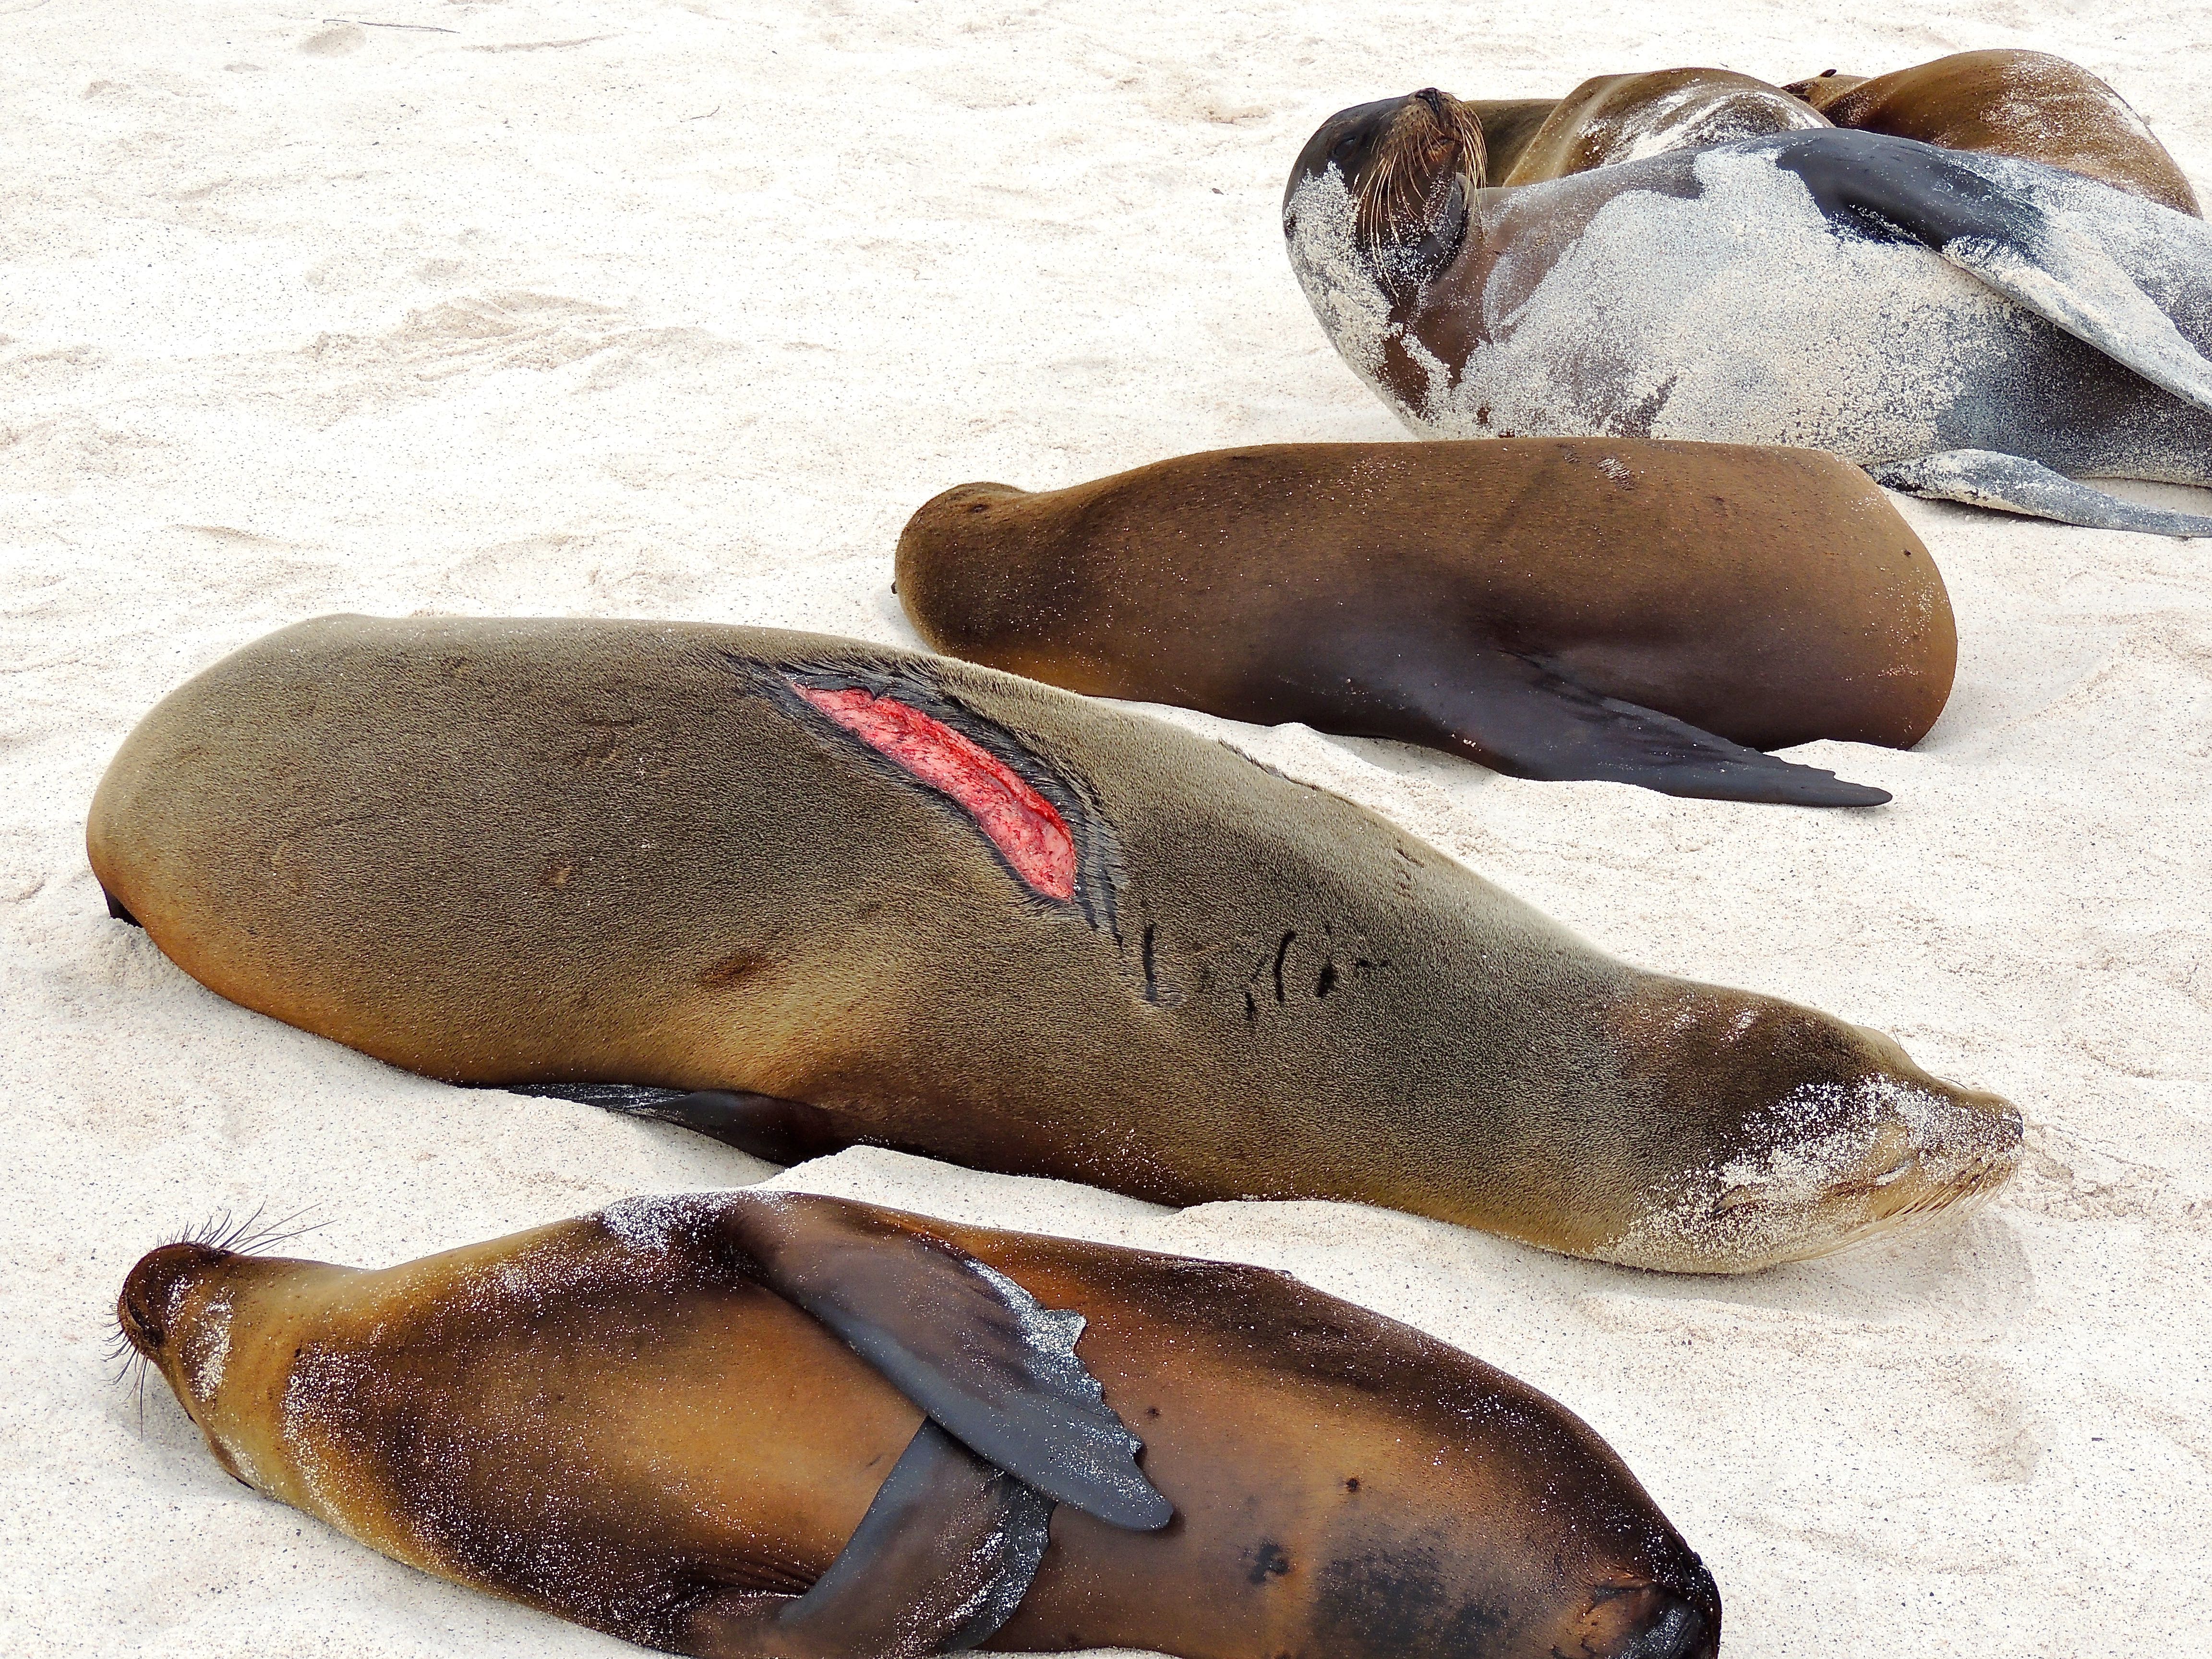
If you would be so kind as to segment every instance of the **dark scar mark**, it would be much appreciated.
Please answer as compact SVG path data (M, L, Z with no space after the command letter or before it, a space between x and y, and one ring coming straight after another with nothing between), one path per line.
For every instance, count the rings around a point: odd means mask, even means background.
M767 964L767 958L760 953L741 950L725 957L701 970L696 976L696 983L704 988L717 988L734 985Z
M1263 1540L1255 1551L1253 1565L1248 1575L1248 1582L1255 1585L1262 1585L1270 1578L1285 1577L1291 1571L1291 1562L1279 1545L1272 1540Z
M1143 930L1141 944L1141 960L1145 989L1145 999L1149 1003L1156 1004L1159 1001L1155 957L1156 927L1154 924L1148 923Z
M1285 1002L1285 992L1284 980L1284 967L1291 945L1297 937L1295 932L1285 932L1281 937L1275 954L1273 972L1275 1000L1279 1006Z
M1316 979L1316 994L1317 999L1326 999L1335 987L1338 976L1334 960L1324 963Z

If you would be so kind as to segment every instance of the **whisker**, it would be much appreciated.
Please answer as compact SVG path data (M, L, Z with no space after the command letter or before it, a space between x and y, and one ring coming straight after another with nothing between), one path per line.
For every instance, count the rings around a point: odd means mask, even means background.
M324 1229L328 1221L308 1220L313 1206L303 1206L248 1232L240 1234L228 1248L235 1255L253 1255Z
M191 1244L231 1255L252 1255L322 1229L328 1222L307 1220L313 1206L306 1206L271 1220L264 1220L267 1207L265 1202L238 1218L228 1207L213 1212L201 1222L162 1240L160 1248L179 1243Z

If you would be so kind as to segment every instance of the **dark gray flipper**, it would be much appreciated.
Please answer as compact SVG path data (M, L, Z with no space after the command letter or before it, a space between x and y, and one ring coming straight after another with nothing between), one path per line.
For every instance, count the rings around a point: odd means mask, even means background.
M1868 469L1873 479L1882 486L1925 498L1951 501L2078 526L2182 537L2212 536L2212 516L2185 514L2139 505L2063 475L2026 458L1985 450L1954 450Z
M562 1099L687 1128L770 1162L787 1165L836 1152L857 1143L841 1131L829 1114L804 1103L744 1091L683 1090L621 1084L530 1084L497 1085L519 1095Z
M2094 224L2070 222L2023 191L2021 163L2004 162L1887 136L1832 130L1786 139L1774 150L1776 166L1800 175L1824 215L1847 232L1864 236L1915 239L2013 301L2200 410L2212 410L2212 363L2179 333L2172 320L2096 240ZM2176 235L2203 231L2202 225L2174 212Z
M1419 654L1402 646L1397 657L1405 672L1400 685L1366 687L1373 734L1407 738L1461 752L1510 775L1547 781L1606 781L1629 784L1680 797L1816 806L1872 806L1891 800L1889 793L1730 742L1662 713L1597 693L1528 659L1496 650L1437 653L1431 672L1418 668Z
M971 1649L994 1635L1020 1604L1048 1546L1052 1501L973 1453L926 1419L884 1481L844 1549L812 1587L797 1598L733 1590L714 1595L690 1612L676 1633L678 1650L704 1659L904 1659Z
M738 1252L763 1283L828 1326L939 1425L971 1449L1045 1494L1119 1528L1148 1531L1167 1524L1175 1511L1135 1464L1141 1443L1103 1401L1102 1387L1073 1352L1085 1322L1079 1313L1046 1309L1015 1282L927 1232L923 1219L819 1196L750 1192L714 1197L713 1237Z

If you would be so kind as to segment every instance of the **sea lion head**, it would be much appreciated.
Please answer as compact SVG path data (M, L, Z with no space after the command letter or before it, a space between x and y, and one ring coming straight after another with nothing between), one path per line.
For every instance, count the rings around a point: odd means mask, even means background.
M259 1374L262 1343L247 1327L267 1322L257 1317L264 1292L307 1264L248 1254L189 1239L160 1246L142 1257L127 1277L117 1303L117 1322L131 1348L165 1378L227 1472L250 1487L275 1495L268 1443L265 1378Z
M1416 292L1451 262L1465 240L1470 198L1484 185L1487 162L1482 129L1473 108L1431 87L1409 95L1347 108L1328 119L1310 140L1292 170L1284 199L1284 224L1296 258L1303 243L1316 255L1351 253L1393 298L1404 298Z
M1658 1085L1647 1121L1662 1127L1665 1142L1638 1147L1638 1167L1674 1170L1661 1189L1641 1194L1637 1219L1590 1254L1627 1265L1670 1271L1739 1272L1831 1253L1941 1215L1956 1218L2002 1186L2019 1160L2022 1124L2018 1110L2000 1097L1957 1085L1923 1071L1887 1036L1775 998L1661 979L1615 1016L1616 1033L1639 1081Z

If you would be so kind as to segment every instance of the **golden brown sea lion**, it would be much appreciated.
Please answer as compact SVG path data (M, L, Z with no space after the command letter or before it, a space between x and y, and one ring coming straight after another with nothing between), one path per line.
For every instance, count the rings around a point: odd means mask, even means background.
M1806 106L1813 126L1700 146L1698 121L1657 121L1626 158L1510 187L1494 185L1477 109L1433 88L1340 112L1317 130L1294 165L1283 204L1291 262L1318 318L1346 362L1423 437L1599 434L1797 445L1832 450L1897 489L2075 523L2185 536L2212 534L2212 517L2137 506L2082 480L2113 477L2212 486L2212 226L2155 202L2043 161L1828 125ZM1528 139L1515 175L1583 154L1554 130Z
M2081 66L2046 53L2014 49L1962 52L1870 79L1829 73L1786 88L1835 125L1925 142L1940 147L2021 158L2075 172L2188 215L2200 216L2196 193L2164 146L2114 89Z
M1508 171L1491 163L1485 174L1503 187L1522 185L1674 149L1702 149L1747 137L1829 125L1803 100L1748 76L1717 69L1688 68L1592 77L1555 106Z
M742 1191L648 1199L378 1272L239 1254L188 1241L149 1253L130 1273L117 1309L125 1336L156 1366L232 1474L409 1565L651 1646L703 1658L872 1659L992 1645L1023 1650L1127 1646L1200 1659L1711 1659L1722 1615L1712 1578L1613 1451L1558 1403L1453 1347L1270 1271L935 1221L833 1198Z
M1484 143L1491 175L1503 179L1516 165L1521 155L1557 106L1557 100L1468 100L1462 106L1473 114Z
M1054 492L969 483L937 496L913 516L898 544L896 591L916 629L936 649L1088 694L1186 704L1225 717L1420 742L1524 777L1614 779L1675 794L1818 805L1874 805L1888 795L1756 752L1825 738L1911 747L1942 713L1955 668L1956 636L1944 584L1924 546L1861 471L1817 451L1610 440L1534 439L1432 444L1284 445L1187 456Z
M1209 741L1054 689L968 665L806 635L700 624L335 617L288 629L228 656L164 700L125 741L92 804L87 843L101 884L177 963L224 996L422 1073L482 1085L645 1086L645 1107L775 1158L859 1141L907 1146L981 1168L1085 1181L1170 1204L1246 1196L1340 1198L1398 1207L1617 1262L1734 1271L1820 1252L1992 1189L2018 1157L2019 1116L2002 1102L1926 1076L1890 1040L1789 1003L1640 972L1604 955L1387 822Z

